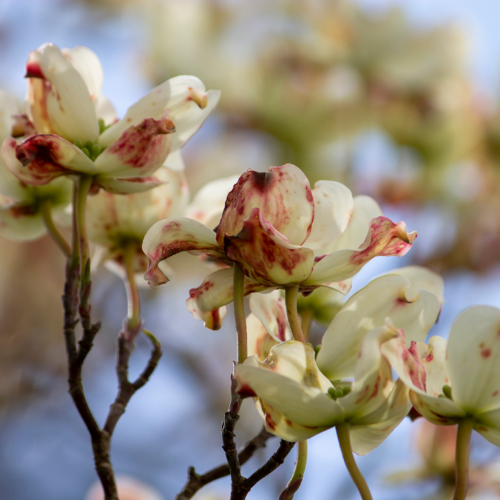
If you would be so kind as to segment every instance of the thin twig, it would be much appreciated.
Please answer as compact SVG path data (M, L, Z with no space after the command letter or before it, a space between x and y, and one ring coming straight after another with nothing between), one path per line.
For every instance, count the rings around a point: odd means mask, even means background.
M188 480L179 494L175 498L175 500L189 500L202 488L206 485L229 475L230 469L227 463L212 469L203 474L197 474L194 467L188 468ZM240 466L246 463L254 454L257 450L265 447L268 440L275 436L266 431L264 426L259 433L243 447L238 454L238 458Z

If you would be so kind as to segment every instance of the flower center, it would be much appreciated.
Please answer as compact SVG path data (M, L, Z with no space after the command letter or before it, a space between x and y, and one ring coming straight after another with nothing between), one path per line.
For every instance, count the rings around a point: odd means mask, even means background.
M351 392L351 387L349 382L343 382L340 380L336 380L332 382L332 386L328 390L328 396L335 400L344 396Z
M97 160L96 159L106 148L101 146L98 144L90 140L85 143L79 140L74 141L74 145L79 148L83 153L93 161Z

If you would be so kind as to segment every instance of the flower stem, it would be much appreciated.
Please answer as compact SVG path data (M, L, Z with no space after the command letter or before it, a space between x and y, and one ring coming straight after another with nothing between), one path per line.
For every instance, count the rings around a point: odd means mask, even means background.
M244 302L244 274L240 267L235 262L233 265L233 275L234 279L233 284L233 292L234 310L237 335L237 355L238 363L241 363L248 357L247 332L245 311Z
M346 466L361 496L362 500L372 500L372 496L367 484L358 467L354 458L351 445L349 430L349 423L344 422L336 427L339 443Z
M305 343L305 339L302 331L297 309L297 301L299 286L298 285L287 288L286 287L285 298L287 314L290 326L294 339L303 343Z
M470 440L474 423L472 419L463 419L458 425L456 448L456 471L455 488L453 500L464 500L466 497L468 486L468 478L469 456Z
M69 269L72 270L79 266L80 252L78 232L77 209L78 189L79 179L74 181L72 199L72 230L71 251L71 255L69 261Z
M307 308L302 311L300 315L301 323L301 327L306 343L308 340L309 333L314 315L313 309Z
M279 496L279 500L292 500L295 494L298 490L301 484L305 472L307 460L307 441L305 440L297 443L297 459L292 477L290 479L286 487Z
M76 202L73 208L75 212L74 216L76 224L80 257L81 290L90 282L90 269L89 262L90 254L87 230L86 217L86 205L87 197L92 181L92 176L85 175L81 175L77 183Z
M71 248L69 244L53 222L51 210L51 199L45 199L40 201L40 212L46 228L49 234L53 240L61 250L66 257L69 257L71 254Z
M134 266L134 259L137 249L137 242L132 240L126 245L123 257L124 257L124 263L126 274L125 288L126 288L128 306L127 319L127 325L132 330L136 328L140 323L140 297L138 288L135 277Z

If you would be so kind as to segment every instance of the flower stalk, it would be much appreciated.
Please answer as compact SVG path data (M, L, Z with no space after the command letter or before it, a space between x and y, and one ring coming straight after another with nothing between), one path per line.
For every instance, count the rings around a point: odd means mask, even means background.
M69 244L64 237L60 232L54 223L52 216L51 207L51 200L47 198L41 201L39 206L41 215L48 233L53 240L67 258L71 253L71 248Z
M247 329L244 302L244 274L238 264L234 263L233 266L234 271L233 272L234 279L233 283L234 295L234 310L237 335L237 355L238 363L242 363L247 358L248 353Z
M371 493L368 486L357 465L353 455L350 438L349 429L349 423L342 423L336 427L337 434L341 450L347 469L361 496L362 500L373 500Z
M296 461L293 474L288 483L286 487L280 495L279 500L292 500L295 494L299 488L303 479L306 467L307 461L307 440L297 442L297 461Z
M473 428L473 419L464 419L458 423L456 450L456 471L455 488L453 500L463 500L466 498L468 486L469 451L470 445L470 440Z
M134 259L137 249L137 244L133 240L127 243L123 257L124 259L124 264L126 275L125 285L127 296L128 309L127 316L127 325L129 330L135 330L141 324L140 313L140 298L139 291L135 277L134 266Z
M287 314L290 326L293 336L295 340L300 342L305 343L305 338L301 328L301 324L297 309L297 300L299 287L300 286L296 285L291 287L286 288L285 299Z

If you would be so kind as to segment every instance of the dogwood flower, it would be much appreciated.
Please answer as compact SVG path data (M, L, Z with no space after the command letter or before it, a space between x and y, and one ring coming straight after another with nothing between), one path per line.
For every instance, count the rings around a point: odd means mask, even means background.
M147 260L141 250L142 241L149 227L156 222L166 217L184 215L188 202L188 189L184 173L180 171L174 171L167 167L161 167L154 175L164 183L143 193L139 193L124 195L118 195L105 191L101 191L97 194L88 198L87 205L87 221L89 240L98 245L98 261L112 261L120 264L123 260L123 254L127 245L135 242L137 249L134 260L134 270L138 273L144 273L147 268Z
M7 139L2 146L2 155L7 166L23 183L34 185L44 185L58 177L77 173L93 176L94 191L100 187L115 193L128 193L145 191L159 184L159 180L151 176L165 161L170 153L176 153L196 131L214 108L219 98L219 91L206 91L203 83L195 76L179 76L166 81L129 108L123 119L106 126L105 118L111 119L113 115L108 102L100 93L102 81L102 69L96 54L83 47L62 51L54 44L45 44L30 54L26 67L27 73L30 116L37 132L20 143L13 139Z
M152 286L165 283L169 280L157 266L160 262L179 252L204 253L229 264L233 262L241 267L246 276L245 293L298 285L302 291L310 291L320 286L327 286L347 293L351 287L349 279L375 256L403 255L410 249L416 233L407 233L404 222L396 224L381 215L380 208L371 198L364 196L353 198L348 188L337 182L320 180L312 191L307 178L295 165L287 164L280 167L271 167L268 172L248 171L241 176L227 198L223 214L216 232L198 222L183 218L161 221L152 227L144 239L143 249L150 262L146 278ZM217 310L232 300L232 269L222 269L208 276L201 286L191 291L188 308L205 321L207 327L221 322L208 319L217 316Z
M239 384L238 391L241 395L258 397L258 405L265 417L266 429L284 439L300 442L332 426L347 422L351 425L351 438L355 453L365 454L382 442L405 416L411 407L403 382L393 382L389 363L382 351L382 345L399 335L404 330L410 338L423 340L439 314L440 306L438 298L431 292L424 289L414 290L415 284L401 274L389 274L374 280L350 298L337 314L325 334L317 357L310 346L294 341L281 341L291 335L283 328L282 311L277 314L277 307L260 297L261 312L251 305L255 319L248 317L249 351L256 353L234 369ZM269 347L269 356L263 361L259 360ZM275 315L274 321L268 320L273 310Z
M493 444L500 446L500 310L490 306L473 306L459 314L452 326L448 341L438 336L431 337L428 345L422 343L414 344L407 348L403 333L384 347L383 351L402 381L409 387L411 400L415 408L429 421L441 425L452 425L466 419L472 420L474 429Z
M32 186L22 183L9 171L0 157L0 234L10 239L19 240L30 240L35 239L45 234L46 230L42 214L44 207L49 207L53 211L61 211L71 202L71 182L66 179L59 179L47 186ZM0 90L0 142L11 136L14 128L19 133L19 121L23 119L18 114L18 104L8 93Z

